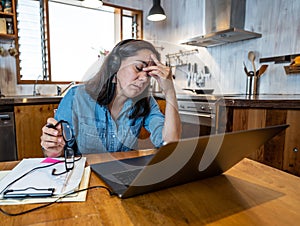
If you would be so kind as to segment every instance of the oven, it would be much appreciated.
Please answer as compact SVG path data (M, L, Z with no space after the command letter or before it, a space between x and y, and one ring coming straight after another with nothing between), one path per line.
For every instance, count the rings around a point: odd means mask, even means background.
M204 99L198 98L200 99L178 99L178 104L179 112L182 124L182 138L187 138L200 136L214 134L216 133L216 100L203 98Z

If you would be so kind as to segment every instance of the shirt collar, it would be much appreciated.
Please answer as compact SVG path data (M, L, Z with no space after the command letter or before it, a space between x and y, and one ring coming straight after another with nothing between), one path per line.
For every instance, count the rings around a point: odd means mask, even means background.
M126 112L129 112L131 109L133 105L133 100L131 99L127 99L125 102L123 107L120 113L120 115Z

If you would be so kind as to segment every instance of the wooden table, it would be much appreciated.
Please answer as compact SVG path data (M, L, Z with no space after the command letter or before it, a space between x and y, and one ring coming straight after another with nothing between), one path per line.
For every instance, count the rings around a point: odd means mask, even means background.
M223 175L178 186L159 191L122 200L116 197L110 197L105 189L89 190L87 197L87 201L79 203L59 203L35 212L15 217L11 217L0 214L0 225L14 225L94 225L200 225L290 225L300 224L300 178L248 159L244 159ZM147 150L127 153L88 155L88 163L106 161L115 158L133 157L148 154ZM12 212L23 211L39 205L0 206L5 210ZM92 172L89 185L103 185L103 182ZM7 170L15 166L17 162L1 162L0 170Z

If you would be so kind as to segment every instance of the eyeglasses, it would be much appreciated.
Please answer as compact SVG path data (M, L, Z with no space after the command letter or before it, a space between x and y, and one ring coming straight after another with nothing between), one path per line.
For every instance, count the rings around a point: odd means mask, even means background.
M57 129L57 125L61 124L62 136L65 142L64 150L64 154L65 160L64 158L65 166L66 170L62 172L58 173L56 173L56 169L52 169L52 175L56 176L64 174L70 171L74 168L75 162L80 160L82 156L80 152L79 154L79 158L75 159L75 153L71 146L70 145L74 143L75 139L74 134L73 136L72 130L68 122L63 120L58 121L55 125L51 124L45 125L49 128ZM47 165L39 166L32 169L16 179L7 185L0 193L1 195L4 191L4 197L16 197L20 198L20 196L16 196L12 194L11 193L11 192L18 191L25 191L29 189L29 188L28 188L16 190L7 190L11 185L23 178L27 175L39 169L45 168L47 167L51 167L59 163L64 162L62 161L57 161L57 162ZM53 194L53 190L45 189L39 189L32 187L30 187L30 189L38 190L43 192L43 197L48 196L52 196ZM35 193L39 195L41 194L39 193Z
M63 138L65 142L64 150L65 166L66 170L62 172L58 173L56 173L56 169L53 169L52 174L53 175L61 175L70 171L74 168L75 161L76 161L80 160L81 156L81 154L79 158L80 159L75 159L75 153L73 149L73 148L69 145L73 143L75 138L73 134L72 130L68 122L64 120L60 120L54 125L52 124L48 124L47 127L51 128L56 129L59 124L61 125L62 135Z

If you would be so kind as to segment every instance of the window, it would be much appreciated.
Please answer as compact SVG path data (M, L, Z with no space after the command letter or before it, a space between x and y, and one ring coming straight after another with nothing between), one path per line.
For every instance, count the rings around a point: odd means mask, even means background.
M42 75L42 68L43 64L42 59L41 37L40 20L40 3L37 1L19 0L17 8L18 32L18 37L20 57L19 64L21 73L20 79L36 80L37 75Z
M124 10L123 12L122 19L122 33L123 39L133 38L137 38L137 18L134 14L133 16L132 13L133 12Z
M80 5L82 1L72 0L67 1L57 0L18 0L17 11L19 46L19 64L18 83L32 83L37 81L41 83L67 83L71 81L83 81L86 77L86 73L97 60L100 51L112 49L116 42L122 39L133 38L142 38L141 25L142 12L137 10L126 9L111 5L105 5L100 9L85 8Z

